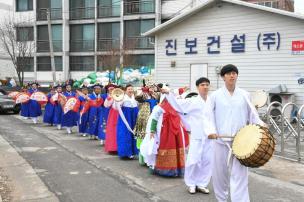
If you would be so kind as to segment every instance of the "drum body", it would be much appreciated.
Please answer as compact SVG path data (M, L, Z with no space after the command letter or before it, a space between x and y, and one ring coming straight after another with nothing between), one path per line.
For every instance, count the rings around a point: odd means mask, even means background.
M232 145L232 149L233 153L242 165L249 167L259 167L264 165L272 156L274 152L275 148L275 140L273 136L268 129L259 125L248 125L243 128L239 130L235 137Z

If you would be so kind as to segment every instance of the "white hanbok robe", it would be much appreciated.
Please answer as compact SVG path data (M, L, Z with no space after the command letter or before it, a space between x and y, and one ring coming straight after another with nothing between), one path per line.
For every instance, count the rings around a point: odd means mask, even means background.
M141 144L140 148L140 152L143 157L144 157L144 161L150 168L154 169L156 161L156 156L158 152L159 142L160 140L161 128L163 117L164 110L158 105L156 105L153 109L148 120L146 128L146 134ZM153 119L158 120L157 125L157 130L155 133L154 138L151 138L151 124Z
M213 155L212 148L212 141L208 139L204 132L204 110L206 102L201 96L194 97L185 99L175 99L176 103L181 107L179 108L183 110L183 114L181 115L184 125L188 126L190 133L190 143L187 157L186 162L184 179L187 186L191 187L200 186L205 187L209 184L212 172L212 159ZM172 99L173 99L172 93L170 95Z
M237 87L235 89L232 96L225 86L212 93L206 105L205 116L208 121L207 127L205 129L206 135L215 134L234 137L238 131L241 128L248 124L264 124L260 119L256 110L250 102L249 93ZM229 186L230 188L230 193L232 202L250 202L248 190L248 168L240 164L240 163L235 156L230 156L232 139L230 138L224 138L222 139L214 140L214 146L213 169L212 178L215 195L218 201L223 202L228 200Z

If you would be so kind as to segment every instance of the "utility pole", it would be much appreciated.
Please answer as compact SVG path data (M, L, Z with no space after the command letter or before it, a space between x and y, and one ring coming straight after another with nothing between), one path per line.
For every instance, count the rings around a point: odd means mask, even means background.
M47 10L48 29L49 43L50 52L51 64L52 73L53 83L54 86L56 83L56 76L55 61L53 47L52 33L51 24L50 10L48 9Z

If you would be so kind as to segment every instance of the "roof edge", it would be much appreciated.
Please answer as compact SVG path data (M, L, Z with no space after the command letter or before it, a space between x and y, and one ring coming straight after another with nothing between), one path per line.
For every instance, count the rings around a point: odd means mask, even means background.
M214 3L220 2L224 2L243 6L255 9L269 12L286 16L296 18L302 20L304 20L304 15L291 12L283 10L272 8L242 1L238 0L209 0L205 2L171 19L164 23L159 25L148 31L142 34L142 36L154 36L159 32L164 30L174 25L195 14L200 11L204 8Z

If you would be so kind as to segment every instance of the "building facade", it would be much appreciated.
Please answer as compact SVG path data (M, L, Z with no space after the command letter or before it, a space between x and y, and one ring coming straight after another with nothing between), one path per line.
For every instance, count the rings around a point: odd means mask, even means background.
M8 77L14 77L15 75L15 70L13 64L9 55L5 50L4 47L0 46L0 79L5 79ZM12 9L13 8L9 5L2 3L0 3L0 16L3 20L7 16Z
M36 48L36 52L34 57L29 59L29 64L25 74L25 80L51 81L51 62L49 42L48 19L48 12L50 17L52 41L56 68L56 79L62 81L71 78L78 79L85 76L90 72L102 71L121 65L135 68L145 66L154 67L154 48L153 37L143 37L141 34L169 19L178 12L182 12L188 7L194 6L192 0L181 1L141 0L15 0L14 5L16 15L30 21L33 25L18 29L24 33L30 32L34 37L29 37L22 40L34 41Z
M284 10L292 12L294 12L294 0L243 0L243 1L260 5L273 8Z
M192 90L195 90L195 80L202 76L208 77L211 82L211 91L215 90L223 86L223 82L219 74L222 66L228 64L235 64L239 69L238 86L252 92L259 90L269 91L279 85L286 86L285 92L295 95L294 100L297 104L302 105L304 98L304 92L303 88L304 80L304 16L288 12L244 2L231 0L214 0L195 8L164 23L144 34L146 36L155 36L155 64L156 68L155 77L156 82L165 82L170 84L174 89L183 86L190 86ZM283 95L283 101L288 101L287 97Z

